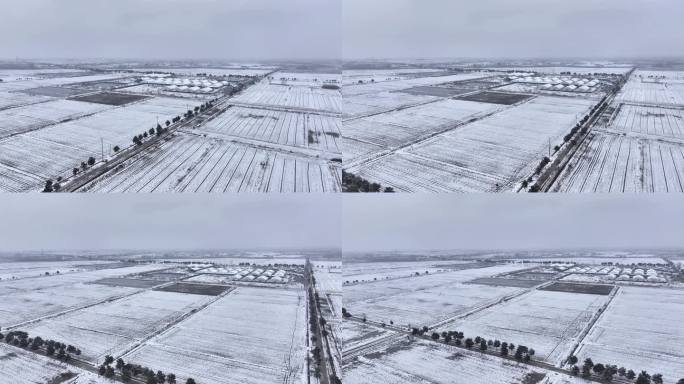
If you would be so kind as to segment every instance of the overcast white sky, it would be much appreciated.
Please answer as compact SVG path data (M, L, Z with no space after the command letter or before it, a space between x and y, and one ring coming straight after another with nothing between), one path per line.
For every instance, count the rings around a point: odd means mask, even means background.
M0 24L0 57L47 58L145 58L149 59L204 58L247 60L272 59L341 59L341 0L3 0L0 9L2 20Z
M344 59L381 58L513 57L583 57L682 56L681 46L684 39L684 1L680 0L371 0L344 0L343 15Z
M289 248L340 247L341 227L341 196L337 194L258 194L254 195L234 194L217 195L199 194L115 194L107 195L87 194L61 195L29 194L5 194L0 197L0 251L44 250L188 249Z
M602 195L550 194L544 195L518 194L514 195L472 194L427 194L366 195L346 194L343 203L343 251L433 250L551 249L568 248L684 248L684 199L678 195Z

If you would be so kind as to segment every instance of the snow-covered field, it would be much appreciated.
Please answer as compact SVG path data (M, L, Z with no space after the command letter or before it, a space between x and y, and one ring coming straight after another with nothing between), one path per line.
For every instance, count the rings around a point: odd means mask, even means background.
M10 137L0 140L0 189L4 191L21 192L40 189L46 179L53 179L59 176L66 177L70 175L72 168L77 167L91 156L100 159L104 148L105 156L111 155L113 146L124 148L132 144L131 137L155 127L158 119L162 122L183 113L187 107L186 101L172 98L152 98L121 107L105 108L98 104L94 104L71 101L58 101L60 107L66 108L66 114L72 113L73 108L79 107L81 113L93 112L102 109L100 113L64 122L23 134ZM30 107L41 116L47 112L36 110L37 106ZM25 126L19 129L27 130Z
M119 73L113 73L109 74L83 74L82 76L66 77L48 77L46 78L38 76L34 77L19 77L12 81L8 81L0 82L0 91L18 91L41 87L69 85L85 82L91 82L117 80L130 76L129 74Z
M672 143L600 132L590 133L587 140L583 142L567 168L563 172L552 188L553 191L568 192L678 192L684 191L684 146Z
M347 69L343 70L343 82L344 86L349 86L359 84L359 81L366 82L377 82L403 80L414 77L418 77L432 74L436 74L443 71L442 69L434 68L406 68L402 69Z
M341 171L339 167L323 160L300 156L294 156L257 147L243 145L222 139L204 137L188 134L180 134L157 149L138 156L124 168L108 174L85 187L85 190L97 192L265 192L269 191L282 192L334 192L341 190Z
M525 377L530 373L535 372L545 374L543 383L582 383L580 379L562 378L568 381L558 381L560 376L540 368L534 368L528 365L481 354L477 352L442 344L420 340L411 343L403 342L397 345L393 345L371 356L361 357L354 363L345 367L344 382L350 384L364 384L379 383L383 384L454 383L482 384L503 383L518 384L525 383Z
M175 372L181 383L187 378L192 376L198 383L213 384L244 383L248 384L299 383L306 374L306 299L304 291L276 289L239 287L204 310L200 311L124 357L125 359L160 369L165 372Z
M417 95L400 91L414 87L435 85L448 82L471 80L493 76L491 74L479 73L419 77L407 76L396 77L386 81L368 82L361 83L345 84L342 91L343 97L343 116L351 119L390 111L440 100L440 97L424 95Z
M519 265L504 265L491 267L417 276L409 278L390 280L383 280L344 287L344 306L352 314L359 317L366 315L368 320L388 323L392 320L396 325L405 326L409 324L416 326L430 325L468 311L468 310L485 304L519 291L519 288L465 284L464 282L481 277L487 277L506 272L522 269Z
M232 107L206 124L201 129L210 132L285 145L309 148L336 153L340 153L338 146L338 141L341 134L341 122L336 118L323 115L285 112L253 108L237 107Z
M466 101L446 99L419 106L348 121L344 122L343 131L345 140L353 140L352 147L357 142L373 144L384 149L392 149L415 141L440 131L451 128L468 120L482 116L503 109L501 105ZM354 162L354 158L345 154L345 162Z
M295 72L279 71L269 76L271 82L281 84L285 83L289 85L294 85L318 87L324 84L331 84L342 85L342 73L317 73Z
M271 83L266 78L259 83L252 86L236 97L232 101L236 103L245 104L257 107L278 107L287 109L297 112L316 112L341 113L341 104L342 98L339 90L330 90L322 89L321 86L306 86L282 84L276 80Z
M681 73L675 72L650 72L635 71L617 96L616 101L618 102L665 106L680 106L684 105L684 83L682 80Z
M647 136L654 136L672 139L684 139L684 110L672 108L664 108L645 106L637 106L624 104L606 129L611 131L640 134Z
M522 345L535 349L535 357L555 365L567 358L582 331L588 324L597 311L607 300L609 296L535 290L498 305L489 308L457 321L451 322L439 328L438 332L452 330L457 330L472 338L479 336L489 339Z
M426 271L433 273L442 270L446 267L451 266L455 266L459 264L468 263L467 261L419 261L417 262L378 262L362 263L344 262L343 276L343 280L350 283L357 281L361 282L368 281L381 280L391 278L401 278L414 276L416 272L422 274Z
M54 359L50 359L19 348L9 346L3 342L0 342L0 384L33 384L48 383L49 381L59 377L63 373L78 371L74 367L64 364Z
M77 346L83 351L80 358L95 363L102 363L105 355L117 356L144 338L162 329L167 325L212 299L212 296L156 291L147 291L132 296L76 311L22 328L32 335L38 335L46 339L53 339Z
M420 77L393 81L366 83L360 84L348 85L343 88L343 94L345 99L349 97L353 102L356 96L367 94L375 94L384 92L397 91L418 86L427 86L440 84L448 82L460 81L477 79L494 76L494 73L475 72L473 73L448 75L444 76L434 76Z
M408 93L384 91L383 92L363 94L350 96L345 95L343 101L343 113L345 118L353 118L371 114L384 112L408 106L417 105L441 99L435 96L421 95L413 95Z
M0 280L18 279L32 277L40 277L48 275L69 273L86 271L98 265L107 262L103 261L83 261L61 262L45 261L47 262L4 262L0 263Z
M81 307L108 299L134 293L137 289L132 288L87 284L100 279L115 277L164 268L160 265L141 265L141 266L72 273L32 278L0 281L0 317L3 327L17 324L47 316L57 314L67 310Z
M474 192L510 190L520 181L528 177L551 146L562 143L563 137L589 110L596 101L586 99L547 97L537 97L523 104L439 135L406 149L357 166L353 166L348 170L369 180L376 181L385 186L390 186L399 191L416 192L420 191L447 192Z
M581 361L589 356L596 363L612 364L639 372L645 370L652 374L662 373L666 384L673 384L684 375L684 330L681 326L681 322L684 317L684 291L675 289L655 288L622 287L605 312L584 340L577 354Z
M42 128L63 121L77 119L87 115L93 114L114 107L107 105L67 100L55 100L53 101L43 102L21 107L0 111L0 120L3 124L0 127L0 139L10 136Z
M551 190L564 192L684 192L684 116L680 108L684 103L684 86L679 72L669 72L635 71L612 103L615 110L608 123L597 125L587 139L581 145L568 166L556 181Z

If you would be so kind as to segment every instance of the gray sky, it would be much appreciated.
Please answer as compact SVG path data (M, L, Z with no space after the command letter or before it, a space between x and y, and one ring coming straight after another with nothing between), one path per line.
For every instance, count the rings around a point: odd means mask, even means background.
M11 0L2 2L0 30L0 57L47 58L140 58L163 59L186 58L265 59L341 59L341 0L56 0Z
M68 250L77 249L100 250L129 249L208 249L340 247L341 221L341 196L337 194L257 194L253 195L163 194L115 194L109 195L83 194L50 196L42 194L4 194L0 200L0 251L35 250Z
M677 195L602 195L550 194L546 195L430 194L363 196L348 194L343 199L343 251L423 250L464 250L590 248L657 248L684 247L684 199Z
M371 58L390 58L503 57L586 57L681 56L681 43L684 38L684 1L678 0L372 0L344 0L343 17L343 54L346 59Z

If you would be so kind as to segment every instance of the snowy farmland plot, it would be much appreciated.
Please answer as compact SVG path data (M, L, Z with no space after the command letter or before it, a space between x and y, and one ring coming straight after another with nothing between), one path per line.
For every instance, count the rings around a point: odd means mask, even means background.
M338 141L341 134L341 129L339 119L323 115L296 113L240 107L234 107L229 109L224 113L208 122L202 129L209 132L222 134L289 146L305 147L339 154Z
M105 355L119 355L136 343L162 329L169 323L173 322L210 300L211 296L153 291L147 291L118 300L73 312L22 328L32 334L51 339L61 340L77 346L83 351L79 358L96 363L101 363Z
M353 363L344 367L344 382L351 384L369 383L368 377L378 378L373 383L394 384L437 383L461 383L486 384L503 382L510 383L580 383L580 379L568 381L559 381L556 373L522 364L446 345L421 341L410 342L404 341L359 358Z
M303 290L286 290L240 287L206 308L154 338L141 347L127 354L125 358L167 371L175 371L179 378L193 377L199 383L213 384L240 383L271 383L276 382L299 383L306 374L305 354L306 350L306 298Z
M530 176L541 158L548 153L550 148L563 142L563 137L592 107L595 101L584 99L552 97L537 97L518 106L506 108L499 112L422 141L387 155L358 164L353 164L348 168L351 172L399 191L415 192L424 191L460 192L495 191L511 190L521 181ZM377 127L368 127L367 132L373 132ZM342 130L346 137L346 126ZM422 120L416 119L416 124Z
M126 163L125 167L117 169L85 186L84 190L96 192L291 192L333 192L341 190L341 169L330 162L304 156L298 156L272 151L255 146L243 145L219 138L210 138L186 134L181 134L164 143L157 149L138 156Z
M122 268L105 269L94 271L77 272L64 274L0 281L0 297L4 298L0 304L0 314L3 320L2 326L15 325L34 320L44 316L54 315L71 309L78 308L112 298L125 296L137 292L134 288L93 285L91 283L103 278L116 277L132 273L164 268L162 266L146 265L141 266Z
M400 75L389 72L384 80L374 74L372 70L351 70L345 79L341 146L345 171L382 187L402 192L499 192L520 190L524 180L533 180L537 167L544 157L551 157L570 140L567 135L584 119L629 68L618 68L618 74L595 67L568 73L564 66L562 73L535 71L520 72L488 70L480 72L454 73L418 71Z
M566 359L583 330L601 307L608 301L607 296L534 290L536 291L517 297L504 303L476 313L463 319L445 324L438 330L458 330L470 337L481 336L486 338L522 344L535 349L537 358L556 365Z
M343 130L345 138L356 142L369 143L385 149L392 149L418 140L429 135L474 118L495 112L499 107L493 104L489 104L456 100L443 100L419 106L367 117L345 121Z
M577 152L550 190L562 192L684 192L684 121L681 109L684 104L681 94L684 90L684 86L676 72L649 72L635 71L611 104L612 110L608 119L594 126L593 131L579 147Z
M416 275L409 277L387 280L370 281L364 284L348 285L344 287L344 306L353 316L364 317L371 321L388 323L391 321L403 327L408 325L417 326L430 325L464 313L471 309L493 302L517 292L519 288L465 284L466 281L481 277L486 277L523 268L515 265L503 265L486 268L471 269L459 271Z
M271 80L265 79L259 83L251 87L233 100L241 105L248 105L256 107L277 107L287 110L306 112L341 113L341 94L339 90L326 89L322 88L322 84L313 86L282 83L276 79ZM277 73L272 76L278 76Z
M52 380L60 380L62 374L66 374L74 371L79 372L77 368L61 363L56 360L37 355L19 348L0 343L0 384L23 384L46 383Z
M39 189L46 179L70 175L72 168L77 167L91 156L99 159L103 151L106 156L110 155L114 146L125 147L132 145L131 137L156 126L158 117L161 121L172 118L186 110L186 102L169 98L155 98L141 101L121 107L113 107L102 104L63 100L22 108L31 110L31 116L43 116L65 121L47 125L44 120L27 121L13 129L26 132L0 140L0 185L6 191L20 192ZM60 110L59 115L47 108L53 106ZM14 113L19 111L9 110L4 113ZM41 128L35 130L36 124Z
M666 384L675 384L684 371L684 332L681 326L681 320L684 316L684 293L678 289L655 288L621 287L617 294L601 317L583 341L577 353L581 360L590 357L593 361L612 364L639 372L643 370L653 373L662 373Z

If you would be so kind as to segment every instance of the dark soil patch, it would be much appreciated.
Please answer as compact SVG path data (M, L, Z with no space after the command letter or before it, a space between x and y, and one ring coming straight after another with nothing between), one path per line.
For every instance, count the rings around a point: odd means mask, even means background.
M73 100L101 104L117 106L125 105L130 103L148 98L148 96L136 95L119 93L109 92L103 92L89 95L74 97L70 98Z
M169 286L157 289L155 291L171 292L193 294L212 296L217 296L231 288L230 286L214 285L195 284L189 283L176 283Z
M498 92L485 91L471 95L465 96L457 98L461 100L479 102L496 104L509 105L515 104L531 98L533 96L519 94Z
M562 292L575 293L588 294L605 295L609 295L613 288L613 285L593 284L583 284L577 283L559 282L555 282L550 285L539 290Z

